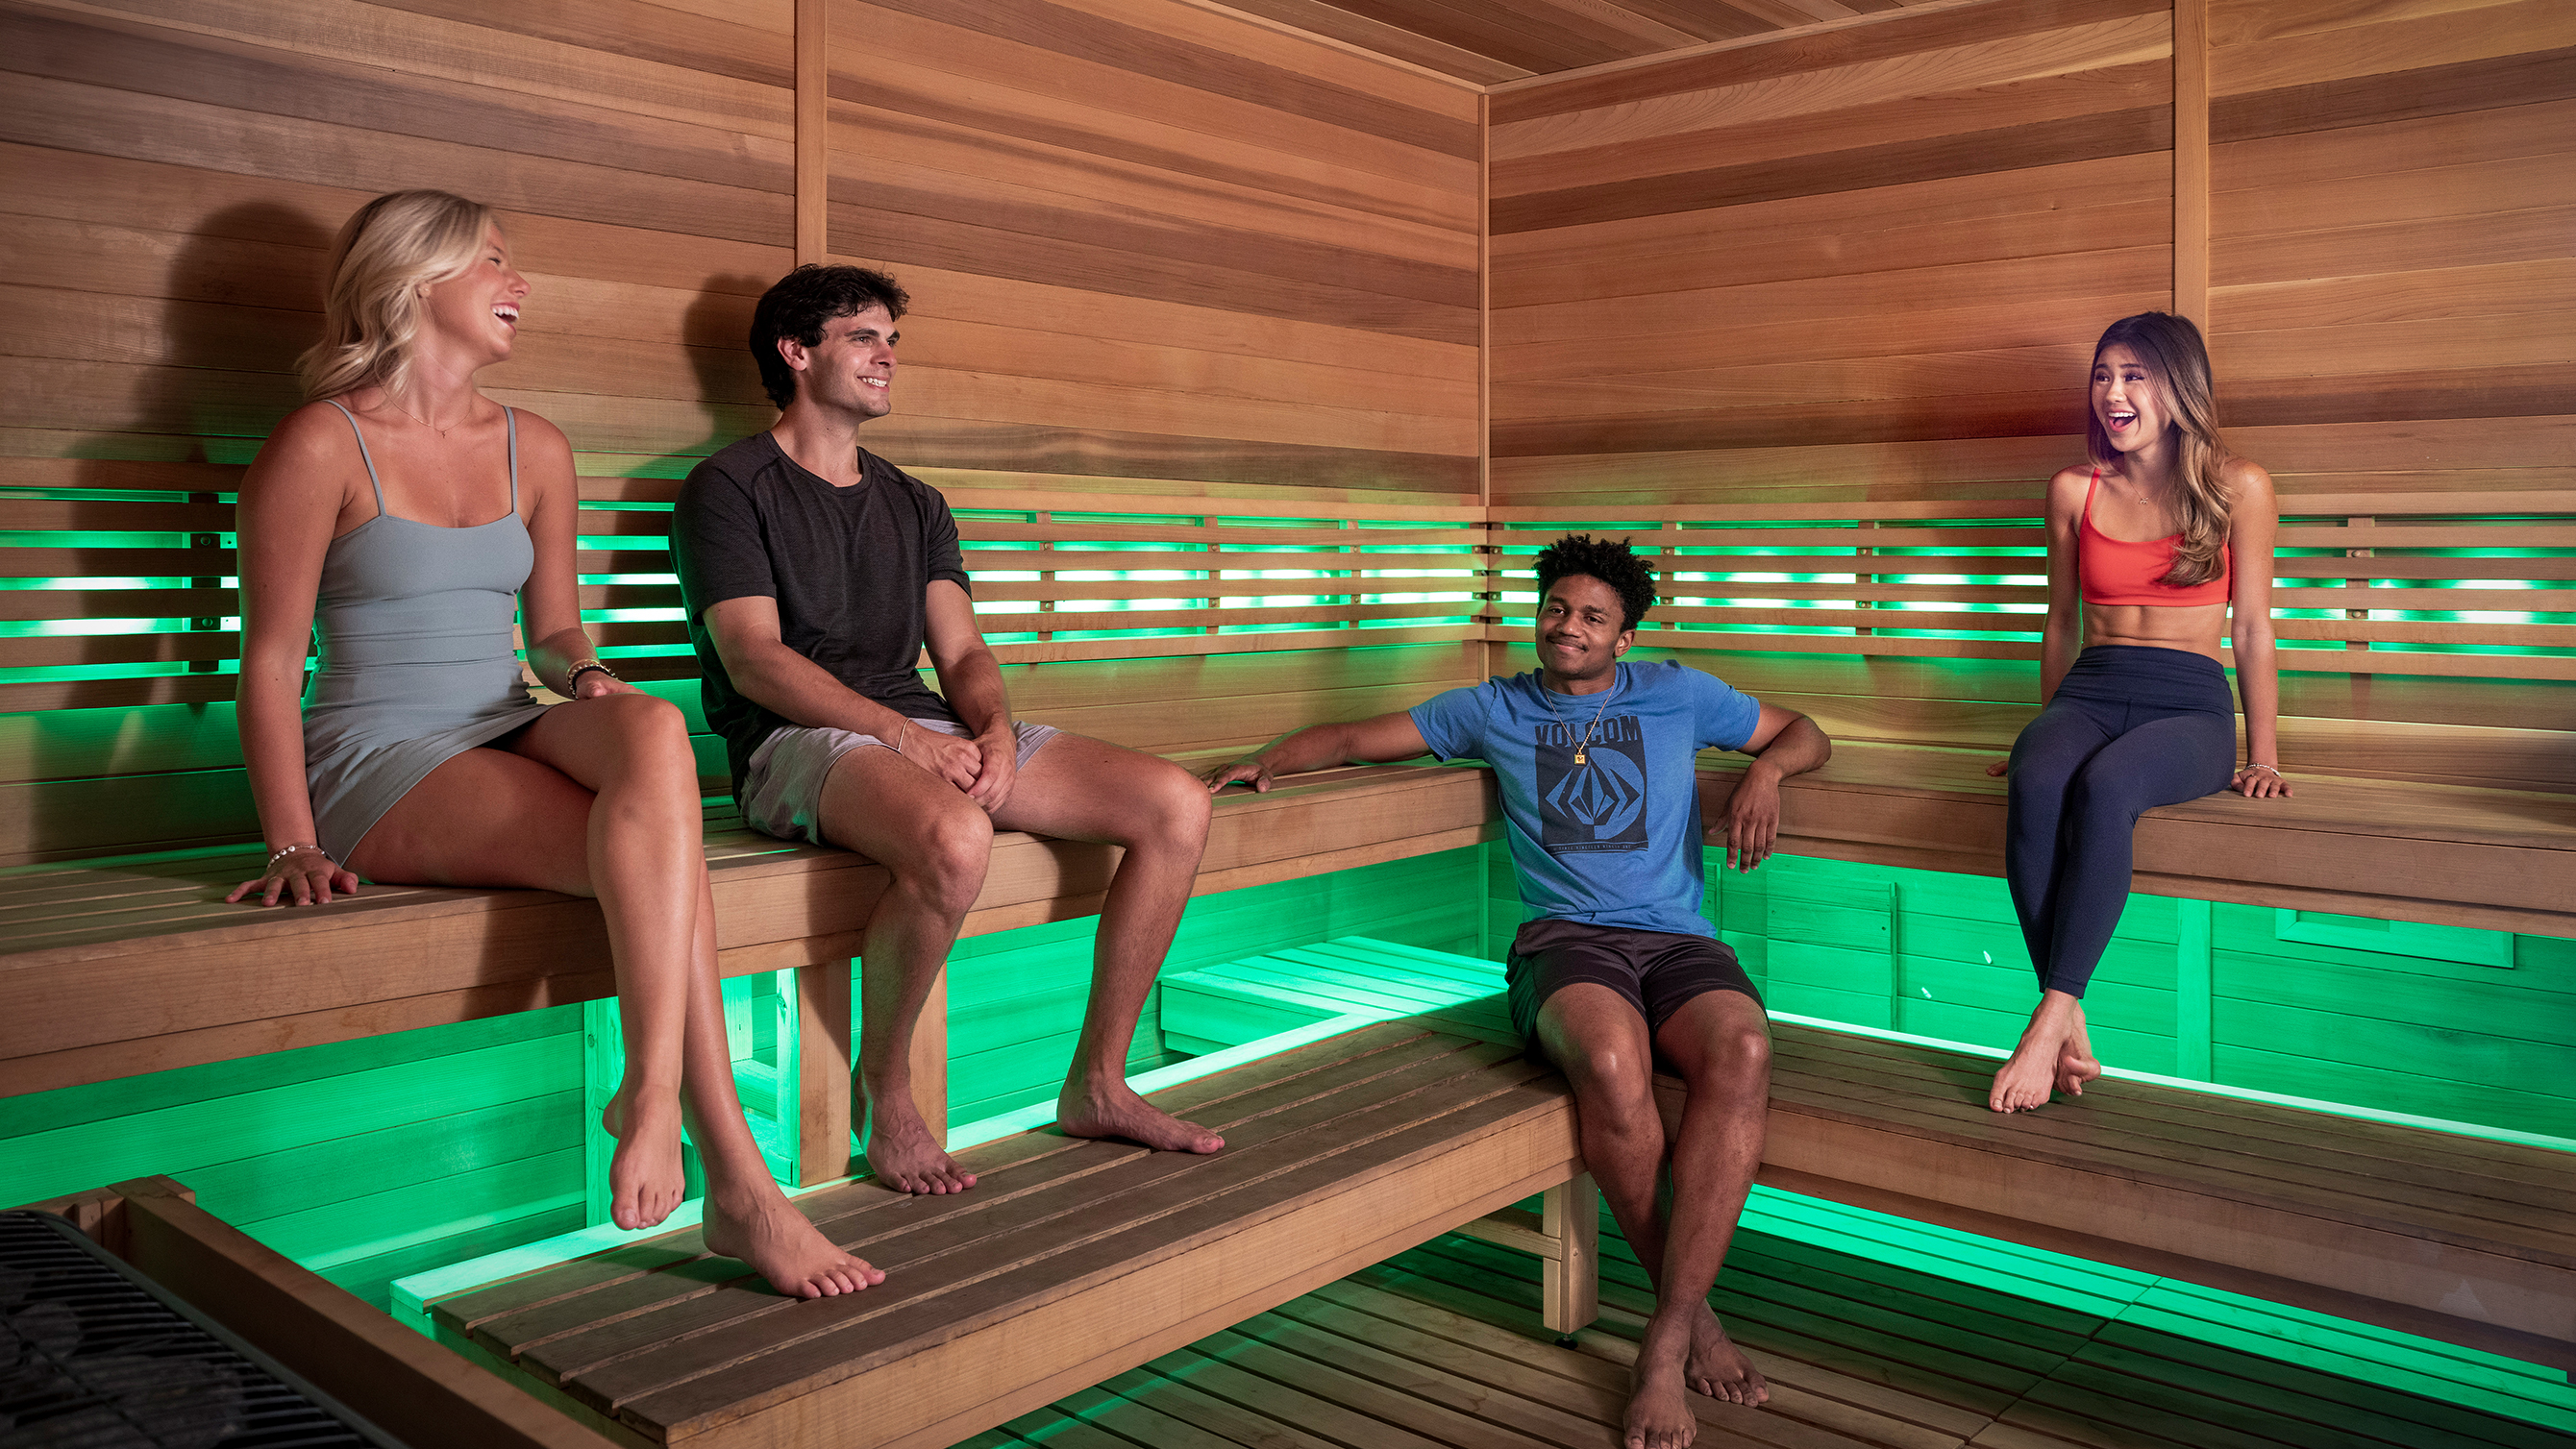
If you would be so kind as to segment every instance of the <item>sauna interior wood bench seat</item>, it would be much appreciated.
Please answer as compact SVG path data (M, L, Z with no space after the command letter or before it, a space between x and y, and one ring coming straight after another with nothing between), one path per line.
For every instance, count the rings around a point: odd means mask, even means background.
M734 1446L836 1441L858 1430L871 1445L937 1446L1114 1373L1448 1228L1525 1250L1543 1248L1521 1213L1478 1216L1573 1169L1572 1103L1561 1078L1521 1056L1493 962L1354 937L1190 971L1167 1009L1203 1047L1253 1053L1253 1061L1155 1093L1155 1101L1226 1132L1225 1153L1194 1159L1033 1130L964 1149L980 1186L954 1199L909 1199L858 1181L820 1189L802 1203L835 1239L890 1269L887 1284L864 1295L804 1305L763 1292L686 1228L613 1246L573 1243L542 1267L503 1266L424 1298L436 1335L605 1432L648 1444ZM1773 1186L2240 1292L2284 1299L2565 1366L2576 1325L2576 1163L2561 1153L2118 1080L2042 1114L2000 1119L1982 1106L1988 1058L1784 1023L1775 1028L1774 1081L1763 1180ZM1254 1035L1299 1005L1334 1035L1278 1051ZM1660 1106L1677 1115L1680 1084L1659 1078Z
M594 910L530 893L378 890L323 910L263 914L212 900L252 862L219 848L253 832L227 706L229 655L232 467L0 459L1 574L41 586L0 590L0 610L26 629L85 621L130 632L17 633L0 645L0 863L27 863L0 877L0 970L21 1004L0 1026L0 1084L18 1092L604 995L610 978ZM2484 614L2576 580L2576 496L2541 493L2320 496L2285 502L2281 603L2444 603L2465 620L2381 620L2378 608L2282 620L2285 638L2346 644L2302 651L2285 683L2284 747L2302 788L2289 802L2215 797L2153 812L2138 833L2142 890L2558 935L2576 927L2576 669L2567 623L2497 623ZM1559 528L1613 525L1533 509L980 490L955 495L981 601L1008 609L988 626L1049 625L996 647L1034 713L1071 703L1076 727L1160 750L1258 739L1297 723L1391 707L1521 661L1527 626L1501 618L1506 575ZM1692 508L1598 505L1660 561L1668 597L1639 642L1814 715L1838 738L1837 758L1786 791L1783 848L1795 852L1994 874L2001 868L2002 785L1981 772L2029 714L2027 677L1977 673L2028 655L2033 562L2026 499L1933 503L1804 502ZM1497 829L1489 788L1468 771L1328 771L1255 801L1230 791L1198 887L1213 891L1468 844ZM825 1016L856 925L882 876L849 855L787 848L716 821L710 832L728 973L792 968ZM1095 909L1107 853L1006 837L969 930L997 930ZM581 534L593 544L664 545L669 480L586 479ZM607 581L583 586L603 645L673 647L672 585ZM591 547L580 566L594 578L636 578L632 549ZM685 682L694 660L670 654L621 660L628 674ZM1721 806L1740 756L1705 761L1711 809ZM1136 698L1136 670L1156 670L1156 698Z
M1770 1115L1761 1181L1773 1187L2382 1326L2576 1372L2576 1155L2545 1147L2406 1126L2167 1085L2108 1077L2040 1112L1998 1117L1984 1105L1994 1060L1939 1046L1775 1020ZM1515 1046L1499 963L1396 943L1349 937L1193 970L1166 982L1164 1028L1202 1050L1220 1050L1312 1020L1405 1020ZM1501 1213L1459 1230L1523 1249ZM1684 1086L1659 1075L1657 1093L1669 1125L1678 1125Z

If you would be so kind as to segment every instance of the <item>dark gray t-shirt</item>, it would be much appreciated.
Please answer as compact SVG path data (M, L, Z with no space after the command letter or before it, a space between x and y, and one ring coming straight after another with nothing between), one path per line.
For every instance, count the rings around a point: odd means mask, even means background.
M956 720L944 700L921 683L916 666L926 630L926 588L940 578L968 588L953 515L938 492L862 448L860 484L839 489L791 460L765 431L721 450L693 468L679 495L671 538L691 636L701 666L703 707L710 725L724 736L737 794L753 751L787 721L736 692L704 622L707 608L734 597L765 596L777 600L782 641L859 694L909 717Z

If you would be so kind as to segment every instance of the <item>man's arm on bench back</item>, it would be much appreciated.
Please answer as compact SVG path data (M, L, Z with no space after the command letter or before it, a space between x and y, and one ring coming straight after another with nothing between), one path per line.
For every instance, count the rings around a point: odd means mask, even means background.
M1270 790L1275 776L1294 774L1339 764L1384 763L1418 758L1431 752L1409 712L1397 711L1361 720L1314 725L1289 732L1257 752L1207 772L1204 777L1212 794L1232 783L1244 783L1258 792Z

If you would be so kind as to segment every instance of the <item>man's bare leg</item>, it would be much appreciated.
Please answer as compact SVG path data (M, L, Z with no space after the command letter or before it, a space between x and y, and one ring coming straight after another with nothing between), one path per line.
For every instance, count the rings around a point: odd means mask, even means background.
M822 792L819 819L829 843L858 852L886 868L894 878L865 925L861 962L861 1044L854 1080L853 1118L867 1125L866 1159L880 1184L908 1192L940 1195L973 1187L976 1176L959 1168L932 1136L913 1097L910 1050L919 1018L990 863L992 825L980 806L955 787L887 749L870 746L852 750L835 763Z
M1763 1403L1768 1391L1760 1376L1725 1337L1706 1301L1758 1162L1767 1097L1767 1032L1758 1005L1736 992L1708 992L1684 1005L1657 1039L1684 1073L1688 1094L1679 1133L1672 1139L1674 1191L1669 1220L1656 1192L1668 1141L1652 1095L1652 1060L1644 1019L1629 1001L1604 986L1577 982L1550 995L1537 1020L1542 1043L1575 1087L1582 1154L1616 1219L1657 1287L1657 1309L1638 1354L1623 1442L1630 1449L1683 1449L1697 1434L1683 1387L1749 1404Z
M1223 1138L1154 1108L1126 1085L1125 1069L1141 1007L1154 984L1186 904L1205 848L1210 812L1207 790L1194 776L1165 760L1079 736L1062 733L1040 750L994 818L995 827L1122 846L1124 853L1107 896L1095 941L1094 980L1071 1073L1058 1099L1058 1126L1071 1136L1125 1138L1159 1150L1218 1151Z
M1656 1260L1641 1256L1658 1282L1658 1317L1677 1315L1689 1340L1684 1369L1691 1387L1706 1395L1754 1406L1767 1400L1767 1386L1748 1358L1726 1337L1707 1301L1724 1259L1762 1155L1767 1123L1770 1049L1766 1015L1754 998L1723 989L1695 996L1676 1011L1656 1036L1657 1047L1685 1082L1685 1106L1671 1152L1671 1202Z

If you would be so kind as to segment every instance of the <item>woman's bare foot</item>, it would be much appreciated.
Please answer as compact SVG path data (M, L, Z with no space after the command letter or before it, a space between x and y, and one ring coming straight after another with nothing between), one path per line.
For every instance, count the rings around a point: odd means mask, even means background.
M682 1109L676 1092L660 1092L623 1085L603 1110L602 1125L618 1142L610 1163L611 1218L618 1228L632 1230L654 1226L665 1220L684 1198L686 1186L681 1147Z
M703 1240L711 1252L743 1261L783 1295L810 1299L857 1291L884 1281L883 1272L835 1247L771 1184L760 1182L739 1195L710 1193L705 1203L702 1225Z
M2011 1056L1994 1077L1989 1099L1990 1109L2000 1112L2028 1110L2046 1105L2057 1082L2059 1059L2075 1032L2081 1015L2078 999L2062 991L2046 991Z
M2055 1089L2068 1095L2081 1096L2086 1083L2100 1076L2103 1069L2094 1054L2085 1025L2080 1001L2075 1008L2074 1029L2060 1050L2055 1076Z
M1069 1136L1092 1138L1117 1138L1137 1142L1151 1149L1209 1154L1223 1148L1224 1138L1199 1126L1174 1118L1149 1104L1121 1080L1095 1084L1070 1078L1058 1097L1058 1127Z
M867 1124L866 1160L879 1185L914 1194L939 1195L962 1192L975 1185L977 1176L960 1168L935 1140L908 1095L888 1093L888 1105L881 1111L863 1098L857 1103Z
M1694 1317L1689 1351L1685 1363L1685 1379L1691 1390L1715 1399L1757 1407L1768 1400L1767 1382L1745 1354L1734 1345L1707 1304L1703 1301Z
M1685 1363L1692 1347L1692 1329L1687 1320L1659 1311L1650 1322L1632 1367L1632 1389L1623 1424L1623 1449L1687 1449L1696 1436L1697 1422L1685 1392Z

